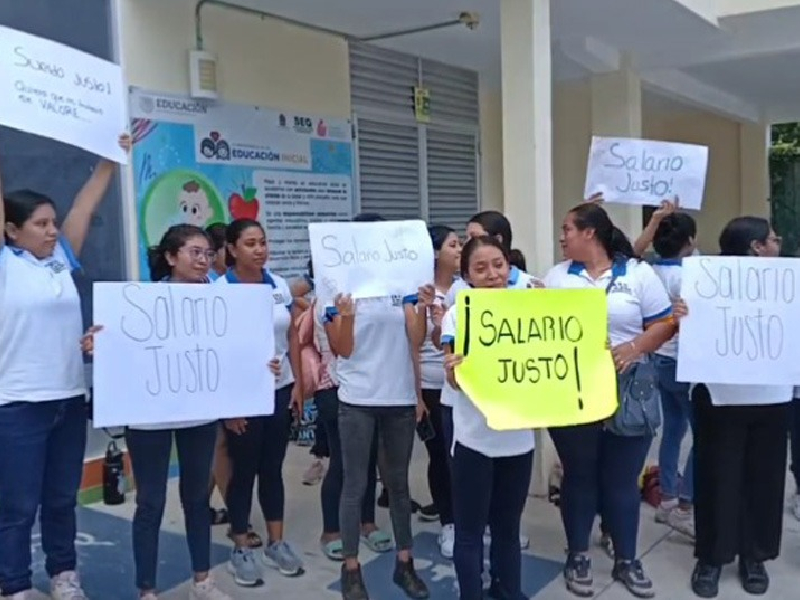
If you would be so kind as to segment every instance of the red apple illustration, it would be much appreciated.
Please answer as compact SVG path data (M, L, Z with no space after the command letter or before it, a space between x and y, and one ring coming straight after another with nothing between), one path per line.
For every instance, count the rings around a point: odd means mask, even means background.
M256 188L244 188L242 194L236 192L231 195L228 200L229 210L233 219L248 219L257 220L259 212L259 202L256 196Z

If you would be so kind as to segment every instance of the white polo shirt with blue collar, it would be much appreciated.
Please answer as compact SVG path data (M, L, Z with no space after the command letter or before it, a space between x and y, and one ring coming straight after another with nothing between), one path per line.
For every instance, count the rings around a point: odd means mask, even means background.
M292 320L291 315L293 301L290 287L284 278L265 269L263 273L263 283L270 286L273 291L273 322L276 357L281 360L280 373L276 381L276 389L280 389L295 382L289 358L289 333ZM231 268L225 276L219 278L213 283L217 285L224 285L241 283Z
M671 301L663 284L651 266L645 262L635 259L617 261L596 279L591 278L582 263L573 261L564 261L550 269L545 278L546 288L565 289L577 289L598 288L607 291L608 319L608 332L612 347L632 341L643 332L648 325L663 319L671 318L672 312Z
M10 245L0 247L0 405L15 402L40 402L69 399L86 393L83 358L80 346L83 328L80 298L72 276L73 271L79 269L80 265L66 239L59 239L51 257L40 260L27 251Z
M371 298L360 298L355 300L354 332L354 347L351 356L347 358L341 356L336 358L336 374L339 384L338 396L340 401L346 404L365 407L415 406L417 402L417 389L410 344L406 326L405 305L418 303L417 293L405 296L391 296ZM330 323L339 314L335 307L326 306L326 320Z
M541 280L514 266L512 266L509 273L508 286L509 289L526 289L532 287L541 282ZM469 284L463 279L459 278L453 284L447 293L443 302L445 309L449 309L455 306L458 292L465 289L469 289ZM445 379L442 387L441 404L453 408L453 404L460 392L452 388Z
M652 263L653 268L656 274L662 282L671 300L679 299L682 279L682 261L680 258L668 259L664 259L656 257ZM677 360L678 352L678 333L656 350L657 354Z

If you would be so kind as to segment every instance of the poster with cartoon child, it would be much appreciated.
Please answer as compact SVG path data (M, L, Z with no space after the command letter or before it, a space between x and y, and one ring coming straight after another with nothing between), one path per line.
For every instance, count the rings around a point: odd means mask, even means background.
M304 272L308 257L307 224L313 221L348 220L352 215L352 148L349 121L289 115L264 108L203 101L134 89L130 91L133 145L132 157L138 222L140 278L148 280L147 249L156 245L169 226L185 223L205 228L211 224L241 218L259 220L268 232L270 247L270 266L282 275L293 276Z

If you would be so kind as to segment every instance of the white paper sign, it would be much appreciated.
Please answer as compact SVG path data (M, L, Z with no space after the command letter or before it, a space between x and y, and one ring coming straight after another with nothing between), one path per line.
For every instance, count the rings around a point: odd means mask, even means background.
M623 138L607 138L594 136L589 154L585 192L585 198L602 191L605 201L638 205L659 205L663 199L672 200L675 196L679 197L681 207L699 210L702 204L708 163L708 148L704 146L676 143Z
M309 223L309 236L317 295L320 302L330 305L337 293L351 294L355 298L364 298L415 294L420 286L433 282L434 253L430 236L424 222L419 220L403 221Z
M125 113L128 91L124 86L121 68L117 65L55 42L0 26L0 124L67 143L123 164L127 164L127 156L118 144L118 137L128 129Z
M210 420L273 414L275 377L267 366L274 353L271 287L263 285L218 285L123 282L94 284L94 323L104 327L95 337L94 366L94 427L103 427Z
M800 384L800 260L792 258L730 257L692 257L684 259L683 266L681 295L688 307L688 316L680 321L678 380L689 382L741 384Z

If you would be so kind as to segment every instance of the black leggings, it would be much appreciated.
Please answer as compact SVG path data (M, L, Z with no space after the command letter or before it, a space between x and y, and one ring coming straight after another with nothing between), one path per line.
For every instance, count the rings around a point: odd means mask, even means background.
M450 470L448 455L451 449L447 446L442 417L441 389L423 389L422 394L424 403L428 411L435 434L433 438L425 442L429 458L427 474L430 491L434 504L438 510L441 525L453 524L453 517Z
M226 501L233 535L247 534L252 504L252 491L255 480L258 476L258 498L266 522L283 522L284 510L284 488L282 470L287 448L292 419L290 407L292 384L275 391L275 412L272 416L248 418L245 432L240 435L226 429L228 449L232 470Z

